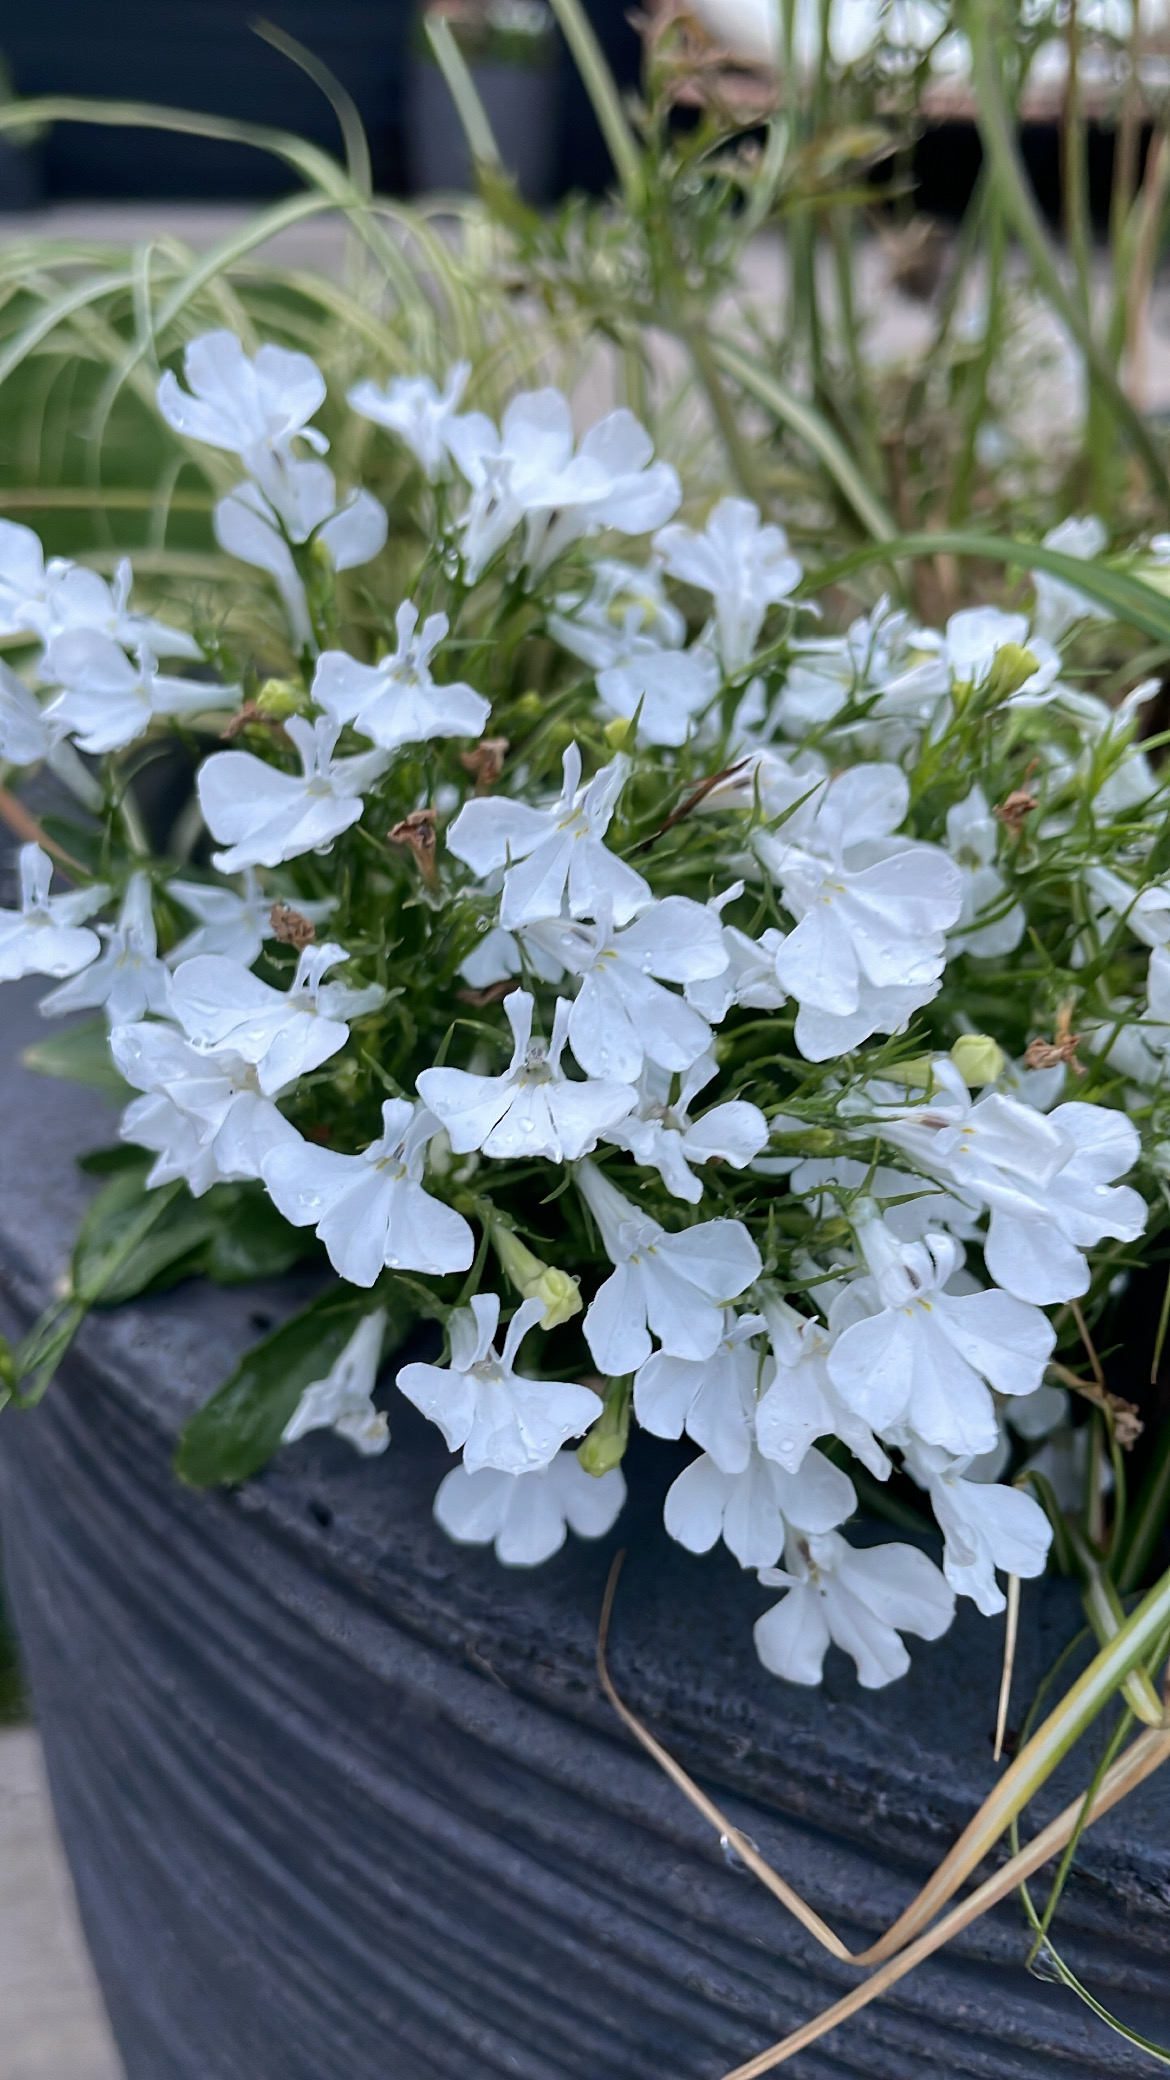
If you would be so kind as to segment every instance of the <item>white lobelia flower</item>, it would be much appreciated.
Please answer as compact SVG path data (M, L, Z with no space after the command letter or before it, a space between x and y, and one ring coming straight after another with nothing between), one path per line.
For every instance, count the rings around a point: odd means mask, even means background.
M440 1275L469 1268L474 1252L474 1235L462 1216L424 1190L422 1183L426 1146L439 1130L439 1122L425 1107L395 1098L382 1104L383 1135L358 1155L346 1155L294 1137L272 1151L264 1166L264 1182L279 1211L295 1227L313 1226L338 1273L352 1284L369 1288L385 1266Z
M620 756L601 769L585 787L580 786L581 752L575 742L564 752L562 792L555 802L542 809L496 796L468 800L447 833L447 848L480 877L506 866L499 923L508 930L560 915L566 896L572 917L594 916L608 902L616 925L625 925L652 899L644 878L608 850L603 841L629 770L629 761Z
M585 1471L571 1448L559 1451L545 1467L515 1475L486 1467L470 1473L461 1462L446 1475L435 1498L434 1514L442 1529L458 1544L494 1544L497 1560L508 1566L535 1566L553 1556L564 1543L568 1528L581 1537L596 1538L608 1533L625 1503L626 1485L619 1467L596 1478Z
M273 897L262 889L253 868L244 871L242 894L230 888L176 879L168 883L166 892L199 921L196 929L176 945L166 957L172 967L202 955L219 955L250 969L259 955L264 942L276 936L272 922ZM334 906L331 899L310 903L297 897L296 908L312 923L323 922Z
M955 1593L971 1597L985 1617L1004 1610L1006 1599L996 1580L996 1568L1023 1579L1043 1574L1053 1534L1049 1520L1036 1500L1016 1488L962 1477L971 1462L907 1439L904 1452L909 1471L930 1496L934 1514L945 1539L943 1570Z
M547 1466L568 1438L581 1435L601 1412L601 1398L590 1389L574 1383L533 1380L513 1370L521 1341L545 1311L542 1299L525 1300L510 1321L501 1356L493 1348L500 1312L499 1296L480 1293L473 1297L469 1307L455 1309L449 1321L450 1360L447 1366L417 1363L404 1366L398 1376L399 1390L441 1429L451 1450L463 1448L463 1464L470 1474L486 1466L512 1475Z
M1112 619L1109 613L1072 585L1044 571L1031 572L1036 601L1033 623L1037 635L1054 644L1059 643L1077 621L1090 617L1100 620ZM1068 518L1043 536L1043 546L1088 563L1102 556L1108 544L1107 529L1098 517L1090 516Z
M921 1242L901 1243L877 1217L866 1218L855 1209L856 1233L871 1276L853 1283L833 1306L831 1322L837 1333L826 1362L831 1381L847 1405L879 1434L903 1426L924 1442L960 1456L991 1451L999 1434L990 1388L1004 1395L1027 1395L1039 1385L1055 1344L1055 1330L1040 1310L998 1289L953 1294L945 1288L962 1262L962 1246L949 1235L929 1232Z
M246 751L214 752L199 769L197 787L204 818L213 837L228 849L213 855L214 866L227 874L252 865L274 866L310 851L327 852L339 835L362 817L363 794L385 771L389 756L380 750L336 760L333 755L341 727L323 717L313 724L295 715L284 725L300 756L303 770L301 777L290 776Z
M669 574L710 594L714 602L714 642L726 674L738 673L750 662L768 607L789 597L801 579L802 566L790 552L787 537L781 528L770 524L761 526L758 507L744 499L724 498L713 507L702 534L678 522L660 531L653 542Z
M46 640L48 629L48 580L42 542L32 529L7 519L0 519L0 636L35 634Z
M22 767L43 761L86 807L96 813L102 809L104 798L101 787L86 768L67 736L64 720L50 721L33 695L11 669L0 660L0 763Z
M995 865L1001 829L989 807L983 789L976 783L963 801L953 805L946 814L947 849L963 877L962 907L956 925L948 935L952 950L989 958L1010 952L1019 944L1027 925L1022 905L1008 900L1006 883Z
M792 643L792 656L774 712L776 725L787 736L798 739L834 720L852 696L880 717L884 712L879 692L907 662L909 618L904 611L892 609L888 598L883 597L869 615L855 620L844 636L815 638Z
M46 642L72 629L101 633L128 650L144 648L157 658L199 659L203 653L193 636L155 618L132 612L129 603L132 584L131 560L124 557L118 562L112 584L90 569L54 559L47 568L45 626L37 630Z
M100 928L106 943L101 956L42 1000L39 1009L50 1016L101 1006L111 1026L130 1023L143 1018L148 1011L162 1017L169 1013L171 978L166 964L158 958L150 879L145 873L137 872L130 878L116 927Z
M833 1382L828 1363L833 1333L816 1319L803 1317L778 1295L765 1289L763 1306L773 1358L763 1382L754 1424L759 1451L791 1472L798 1472L811 1445L818 1437L834 1435L841 1439L875 1478L885 1481L892 1466L869 1426L844 1400Z
M876 1031L899 1032L915 1010L937 994L946 958L945 932L959 919L963 892L960 871L940 848L894 838L908 806L908 782L898 767L879 764L851 769L827 785L775 831L758 834L755 847L798 922L777 951L775 967L779 984L800 1003L795 1031L796 1043L807 1059L824 1060L855 1047Z
M127 747L145 733L155 717L196 716L238 704L240 689L193 679L179 679L159 674L153 654L141 647L134 663L110 636L83 629L72 629L53 639L46 650L39 669L43 678L59 689L44 710L45 721L55 730L68 732L82 751L98 754Z
M29 765L48 757L64 726L54 731L45 720L38 702L11 668L0 660L0 762L15 766Z
M631 721L637 714L637 736L645 743L675 747L685 744L698 718L709 708L720 689L720 670L713 653L699 643L689 650L642 650L598 672L596 682L602 703L613 714Z
M147 1022L115 1027L110 1036L111 1054L125 1080L145 1095L128 1106L120 1126L121 1138L156 1151L159 1158L147 1181L152 1187L183 1177L196 1197L216 1183L261 1177L263 1161L281 1141L297 1141L297 1132L260 1088L255 1067L230 1052L207 1053L195 1047L171 1025Z
M506 998L504 1007L514 1036L514 1052L507 1072L494 1078L440 1066L424 1071L417 1078L418 1091L445 1128L456 1154L478 1149L488 1156L507 1158L543 1157L553 1161L576 1161L593 1148L605 1132L634 1107L635 1094L626 1084L613 1080L569 1081L559 1064L568 1035L569 1003L558 998L550 1043L532 1039L533 997L517 989Z
M305 588L290 546L313 540L324 548L335 571L361 567L379 554L385 544L389 525L385 510L371 492L358 488L339 501L334 473L323 462L289 460L284 469L282 502L278 508L255 483L241 483L216 504L212 521L217 542L226 552L272 575L285 606L294 640L299 648L313 648L314 637Z
M751 1461L758 1387L765 1360L752 1340L765 1327L763 1316L750 1314L739 1317L726 1310L723 1339L709 1358L697 1360L674 1357L663 1351L654 1352L636 1372L633 1389L634 1412L641 1427L655 1436L678 1439L685 1431L724 1473L742 1473Z
M782 1008L787 994L777 979L775 962L785 934L769 926L756 941L736 927L721 925L722 940L727 957L727 967L715 977L686 984L684 991L687 1000L713 1024L719 1024L733 1005L769 1010ZM722 909L744 892L742 880L709 901L708 906L720 920Z
M1170 884L1158 881L1137 889L1112 869L1097 864L1088 866L1084 879L1096 902L1112 915L1112 919L1122 921L1140 942L1152 948L1166 945L1170 940ZM1103 936L1108 937L1116 929L1115 922L1108 921Z
M585 1162L577 1172L577 1183L596 1221L615 1272L600 1286L584 1318L584 1335L599 1370L610 1377L637 1371L651 1355L651 1330L669 1356L703 1360L712 1356L723 1339L725 1308L760 1275L761 1259L747 1228L737 1220L713 1220L671 1236L627 1200L592 1163Z
M656 1168L673 1195L696 1205L702 1197L702 1184L689 1165L722 1160L741 1170L763 1150L770 1136L767 1122L759 1108L745 1100L731 1100L715 1106L693 1122L688 1115L690 1102L718 1071L713 1055L702 1054L683 1075L678 1098L670 1103L672 1073L647 1060L639 1080L637 1110L608 1131L607 1139L628 1150L640 1165Z
M568 594L557 597L557 611L548 616L547 629L562 648L597 672L629 661L632 657L681 651L686 638L686 621L665 595L657 559L647 566L635 566L617 559L600 559L591 566L592 590L584 600Z
M73 975L97 959L102 949L98 934L84 923L106 902L110 890L102 883L64 895L51 896L52 860L39 846L32 842L20 848L18 855L21 890L21 910L0 909L0 982L15 980L32 973L64 978Z
M419 630L417 608L405 601L396 612L397 649L375 666L366 666L342 651L327 651L319 658L312 686L312 699L338 724L349 723L385 751L446 736L479 737L490 715L490 702L463 682L436 684L429 667L434 653L447 635L449 626L446 614L430 615Z
M441 392L432 378L426 375L394 378L381 388L369 378L352 387L346 396L350 407L358 414L396 434L412 452L429 481L434 482L448 473L447 437L472 369L469 362L459 361L450 368Z
M760 1660L769 1671L791 1682L816 1686L822 1679L824 1656L831 1642L843 1649L855 1662L859 1684L866 1688L882 1687L906 1673L910 1658L899 1634L904 1631L929 1641L943 1636L954 1618L954 1594L937 1567L919 1549L899 1542L856 1550L836 1531L818 1535L791 1535L786 1545L784 1569L763 1569L759 1578L766 1587L786 1587L787 1596L757 1621L753 1634Z
M1084 1252L1107 1236L1133 1242L1145 1229L1148 1208L1135 1189L1113 1183L1137 1162L1141 1142L1135 1126L1115 1109L1072 1100L1044 1114L1004 1092L988 1091L973 1102L960 1074L945 1057L934 1062L934 1086L930 1099L916 1107L892 1103L881 1129L884 1137L973 1208L991 1210L984 1252L989 1273L1005 1291L1036 1305L1058 1304L1087 1292L1090 1280Z
M366 1315L324 1377L307 1385L281 1434L282 1443L292 1443L314 1429L331 1428L364 1456L375 1456L386 1450L390 1440L386 1413L374 1409L372 1397L379 1369L386 1317L384 1309Z
M474 989L485 989L498 982L534 975L545 982L560 982L565 974L561 963L545 954L537 944L525 938L524 946L516 935L497 926L485 930L477 945L459 967L459 976Z
M585 435L576 454L569 403L559 391L549 388L517 396L506 408L499 433L486 415L476 413L453 419L446 432L447 448L474 492L463 523L465 576L474 583L521 522L527 522L523 562L536 575L581 536L609 528L640 534L660 525L677 507L682 492L672 466L654 460L650 436L628 410L612 412Z
M163 373L158 386L158 406L166 422L183 436L237 454L271 503L280 512L286 500L293 441L299 436L320 454L329 446L324 436L307 423L326 400L325 380L309 356L266 343L251 360L233 332L218 329L192 340L185 349L184 366L189 392L183 390L172 372Z
M56 557L45 564L42 544L32 529L0 519L0 635L33 634L46 644L56 635L75 628L97 631L132 650L144 645L157 657L198 658L202 653L192 636L153 618L129 611L132 572L129 558L119 560L112 585L87 568Z
M307 945L299 955L295 974L288 990L274 989L237 962L218 955L199 956L180 965L174 973L171 995L173 1015L191 1041L206 1051L228 1050L255 1067L260 1090L269 1097L319 1067L345 1044L349 1034L348 1020L363 1015L383 1003L386 992L376 984L361 990L324 979L329 970L349 957L342 945L327 942Z
M588 1074L634 1082L647 1059L673 1072L687 1070L710 1046L712 1031L700 1014L680 996L662 986L664 980L682 984L720 974L728 962L718 918L707 907L685 897L675 896L652 902L628 925L615 927L608 898L597 904L597 922L589 924L562 919L529 926L524 937L582 981L568 1014L568 1035L575 1057Z
M707 1452L685 1469L672 1484L665 1501L664 1522L669 1535L695 1553L710 1551L720 1536L743 1567L770 1568L782 1555L789 1526L807 1533L830 1531L854 1512L857 1497L851 1480L819 1451L812 1447L794 1475L753 1450L744 1469L725 1473Z

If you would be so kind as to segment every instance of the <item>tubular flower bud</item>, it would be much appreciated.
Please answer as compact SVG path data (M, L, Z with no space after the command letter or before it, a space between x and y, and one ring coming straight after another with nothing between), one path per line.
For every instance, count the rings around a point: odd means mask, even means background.
M977 1088L996 1082L1006 1068L1006 1056L997 1042L987 1034L964 1034L957 1039L950 1050L951 1058L968 1087Z
M531 1252L510 1229L497 1222L492 1226L492 1239L502 1268L523 1299L540 1299L545 1307L540 1326L548 1331L567 1321L581 1311L582 1303L577 1280L566 1273L545 1263Z

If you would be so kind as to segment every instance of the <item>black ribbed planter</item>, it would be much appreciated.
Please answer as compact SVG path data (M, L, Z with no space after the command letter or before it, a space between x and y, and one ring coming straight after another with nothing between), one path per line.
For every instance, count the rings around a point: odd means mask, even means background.
M9 1583L81 1911L131 2080L712 2080L854 1983L751 1879L730 1869L699 1820L620 1730L597 1690L592 1652L605 1574L618 1539L630 1546L611 1652L624 1694L812 1902L858 1947L895 1917L987 1790L1002 1629L963 1606L954 1631L934 1648L913 1643L913 1674L885 1693L864 1694L835 1655L822 1693L781 1686L757 1666L749 1629L768 1597L728 1559L696 1560L665 1539L658 1516L670 1455L659 1445L633 1468L635 1497L609 1541L572 1545L541 1571L507 1573L487 1552L454 1548L431 1523L430 1498L448 1461L437 1434L389 1389L393 1447L372 1463L327 1436L306 1440L236 1495L186 1492L168 1470L176 1427L264 1326L294 1303L289 1289L220 1293L196 1287L92 1320L41 1410L0 1419L0 1501ZM799 2080L1093 2080L1154 2070L1063 1990L1025 1976L1023 1920L1011 1902L787 2069ZM28 1321L63 1264L84 1190L72 1157L111 1138L111 1119L90 1094L32 1079L12 1059L35 1025L35 987L0 996L0 1259L7 1330ZM1086 1837L1059 1921L1063 1951L1101 1998L1147 2034L1170 2038L1170 1792L1157 1777ZM1077 1623L1075 1597L1058 1582L1025 1590L1020 1699ZM1043 1803L1047 1817L1077 1780L1066 1777Z

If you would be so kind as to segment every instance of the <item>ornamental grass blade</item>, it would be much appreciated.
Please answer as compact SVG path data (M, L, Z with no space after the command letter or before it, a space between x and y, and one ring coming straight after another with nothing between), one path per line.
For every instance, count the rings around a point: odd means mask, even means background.
M1156 642L1170 646L1170 600L1137 577L1099 562L1077 559L1039 543L972 533L946 531L897 535L881 544L867 545L807 575L804 591L821 590L876 563L893 563L942 555L993 562L1026 570L1042 570L1068 584L1106 610L1115 619L1153 638Z

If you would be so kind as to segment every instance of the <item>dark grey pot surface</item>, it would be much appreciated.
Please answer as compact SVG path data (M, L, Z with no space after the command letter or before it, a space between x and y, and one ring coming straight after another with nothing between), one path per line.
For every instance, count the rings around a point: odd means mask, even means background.
M834 1652L820 1693L776 1683L756 1663L750 1625L770 1598L726 1556L695 1560L664 1537L659 1518L670 1448L634 1452L634 1498L608 1541L572 1544L540 1571L503 1571L488 1551L453 1547L433 1525L429 1502L449 1461L437 1434L387 1385L393 1448L371 1464L328 1435L305 1440L239 1493L193 1494L170 1474L175 1430L261 1330L296 1304L294 1286L217 1293L198 1286L92 1319L41 1409L0 1419L0 1501L10 1588L82 1915L131 2080L713 2080L855 1984L751 1878L730 1869L703 1824L614 1720L597 1685L592 1658L603 1585L616 1544L630 1548L611 1642L614 1676L629 1701L855 1948L892 1921L987 1792L1003 1629L963 1604L953 1632L934 1647L913 1643L913 1673L886 1692L864 1693ZM1064 1990L1024 1974L1025 1926L1013 1900L786 2069L798 2080L1089 2080L1156 2070ZM28 1322L63 1267L86 1189L73 1157L113 1138L113 1115L90 1093L32 1078L14 1059L36 1026L37 985L0 994L0 1264L6 1329ZM1058 1921L1060 1947L1098 1996L1146 2034L1170 2040L1170 1787L1156 1778L1087 1835ZM1027 1585L1016 1697L1023 1702L1079 1618L1067 1584ZM1045 1819L1086 1776L1084 1757L1040 1802Z

